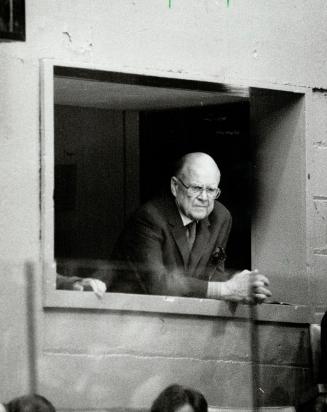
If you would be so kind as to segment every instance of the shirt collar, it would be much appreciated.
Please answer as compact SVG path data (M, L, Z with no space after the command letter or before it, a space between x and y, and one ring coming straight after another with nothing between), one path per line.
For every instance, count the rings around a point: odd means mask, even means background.
M193 220L186 216L182 212L178 206L177 202L176 201L176 205L178 209L180 216L182 220L183 224L184 227L191 223L192 221L193 223Z
M192 222L193 222L193 220L186 216L179 210L180 215L183 222L183 226L185 227L186 226Z

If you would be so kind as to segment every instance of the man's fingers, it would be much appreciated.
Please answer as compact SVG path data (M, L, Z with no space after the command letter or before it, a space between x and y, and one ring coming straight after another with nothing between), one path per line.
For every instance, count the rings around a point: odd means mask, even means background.
M249 304L254 303L255 301L255 297L253 297L247 296L249 297L245 297L242 299L242 303Z
M84 291L91 290L99 297L103 297L106 291L106 284L100 280L99 279L91 278L85 278L74 282L73 286L73 290L80 291Z
M261 274L256 271L253 271L252 274L252 283L257 282L262 282L265 286L269 286L269 281L267 277Z
M106 291L106 286L104 282L100 281L97 280L96 291L95 288L93 289L94 291L97 295L98 296L102 298Z
M267 277L260 273L259 272L257 269L252 270L254 271L244 270L242 271L237 274L239 276L246 277L244 276L249 276L251 280L250 280L252 284L255 282L262 282L265 286L269 286L269 281Z
M269 294L270 292L270 291L263 282L259 281L255 281L257 282L252 283L251 287L253 290L257 290L261 289L263 292L264 294L266 290Z
M88 287L92 288L93 292L99 297L103 297L103 296L106 291L106 287L105 283L97 279L91 278L87 278L83 279L81 283L82 283L83 287Z
M91 279L88 278L84 279L85 284L87 284L87 286L91 287L93 291L97 294L98 293L98 289L97 284L95 281L95 279L89 278Z
M106 286L105 283L97 279L90 279L90 283L92 288L94 292L97 296L102 297L104 294L106 290Z
M253 289L254 294L261 294L267 296L265 297L270 297L272 294L269 289L268 289L264 287L257 287Z
M251 277L250 283L252 291L252 295L254 299L255 302L259 303L263 303L266 299L272 295L271 291L268 289L269 283L269 281L267 277L263 275L256 269L250 272L250 279Z
M263 294L256 294L255 293L254 298L257 303L262 303L266 300L267 296Z
M266 284L262 281L260 280L256 280L252 282L252 286L253 288L258 287L264 287L265 285Z
M83 291L84 289L84 288L80 281L75 281L72 286L72 289L76 291Z

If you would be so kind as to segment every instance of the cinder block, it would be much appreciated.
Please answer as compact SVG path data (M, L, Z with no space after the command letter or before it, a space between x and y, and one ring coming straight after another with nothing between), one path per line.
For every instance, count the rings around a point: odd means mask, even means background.
M298 327L287 325L265 324L260 324L256 329L258 335L257 339L258 343L258 348L257 352L258 356L254 352L254 359L259 360L260 363L267 365L284 365L308 367L310 364L310 342L309 329L302 327Z
M326 146L320 147L314 146L313 151L313 168L311 176L312 188L312 192L313 196L326 197L327 199L327 144Z
M314 253L323 254L327 254L327 201L317 200L314 203L314 224L313 243Z
M53 312L47 314L47 322L45 322L45 351L62 353L101 355L106 354L133 354L143 356L183 357L207 360L214 359L221 359L234 361L241 360L246 361L250 359L250 325L247 321L219 318L156 314L104 313L80 312L73 313Z
M216 405L220 404L224 405L235 404L251 406L251 368L249 363L207 361L181 358L146 357L130 355L111 355L98 357L83 355L74 356L70 355L46 354L43 358L41 365L40 392L54 401L58 408L72 408L76 409L95 408L131 407L138 408L148 407L160 391L172 383L178 383L199 389L203 392L210 403ZM233 393L239 394L236 398ZM230 390L232 384L234 391Z
M316 146L323 146L327 147L327 92L313 92L311 104L312 104L312 113L315 115L310 125L311 129L312 143Z
M162 389L174 382L196 388L204 393L210 405L219 406L248 407L252 406L252 364L248 362L206 361L200 360L153 357L125 356L104 356L94 357L84 355L74 356L70 355L46 354L42 362L40 392L51 399L59 409L66 408L72 408L76 410L91 408L99 409L124 408L147 408ZM299 398L300 393L308 389L311 384L309 370L305 368L283 367L277 367L262 365L259 371L259 385L258 390L262 395L262 404L277 405L293 404Z
M132 354L143 356L181 357L208 360L250 361L251 357L250 322L235 319L217 318L189 317L176 315L152 314L143 315L137 314L101 313L87 312L65 313L56 311L48 313L45 325L45 341L44 350L59 353L99 355L114 354ZM301 325L291 327L272 323L260 324L256 329L260 346L258 356L261 361L267 364L308 365L308 346L309 339L307 330Z
M316 306L321 306L327 309L327 255L314 255L314 269L313 278L311 282L312 290L312 294L313 304Z
M259 378L259 386L256 392L261 405L269 406L288 405L295 405L307 400L312 392L313 383L311 371L306 368L278 367L272 367L264 365L260 365L258 372Z

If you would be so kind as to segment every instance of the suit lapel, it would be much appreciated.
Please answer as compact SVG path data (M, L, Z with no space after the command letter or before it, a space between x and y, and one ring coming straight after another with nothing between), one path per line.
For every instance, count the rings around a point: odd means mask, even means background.
M185 230L184 226L182 224L179 226L174 226L172 229L172 234L180 252L183 258L184 266L185 270L186 269L189 256L190 253L188 244L186 239Z
M184 228L183 223L177 207L175 203L174 199L168 199L170 200L167 206L166 212L168 215L168 222L170 226L172 236L183 259L184 267L186 269L190 253L186 237L185 226Z
M190 255L189 266L189 271L191 274L198 263L201 257L202 256L207 245L210 237L210 233L209 228L210 224L207 218L198 223L197 228L196 239L192 250Z
M191 252L190 253L186 237L186 230L184 226L174 199L169 199L167 206L166 211L171 229L171 232L176 244L183 259L185 271L192 273L199 261L210 239L210 229L209 231L210 223L207 217L198 223L197 228L196 239Z

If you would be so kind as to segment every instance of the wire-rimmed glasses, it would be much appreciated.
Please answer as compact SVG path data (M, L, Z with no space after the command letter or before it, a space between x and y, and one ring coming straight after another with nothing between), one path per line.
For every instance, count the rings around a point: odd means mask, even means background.
M204 190L209 198L213 199L217 199L220 195L221 194L221 190L222 189L218 188L207 187L199 185L186 185L180 178L176 177L175 177L184 187L187 191L188 196L196 196L200 195Z

